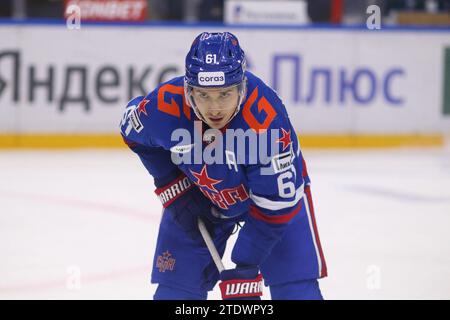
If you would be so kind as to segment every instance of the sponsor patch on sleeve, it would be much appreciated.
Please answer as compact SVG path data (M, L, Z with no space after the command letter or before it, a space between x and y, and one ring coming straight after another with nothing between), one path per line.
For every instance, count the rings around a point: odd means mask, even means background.
M277 155L272 158L272 165L274 172L275 173L279 173L287 170L292 166L294 158L294 153L293 155L292 147L288 152L282 153Z
M134 130L139 133L144 127L142 123L139 118L138 114L137 113L137 109L136 109L131 112L129 117L130 121L131 124Z
M127 108L121 123L121 129L122 133L126 136L128 136L133 128L137 133L141 132L144 127L140 119L139 120L138 110L135 106L131 106Z

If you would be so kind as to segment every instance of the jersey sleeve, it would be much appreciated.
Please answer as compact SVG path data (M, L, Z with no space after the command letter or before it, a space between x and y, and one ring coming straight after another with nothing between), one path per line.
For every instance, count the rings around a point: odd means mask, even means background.
M162 185L169 182L173 178L179 175L179 170L175 164L171 161L171 155L170 151L166 150L155 141L154 137L155 133L153 131L158 129L152 122L157 121L157 119L152 120L151 110L156 102L155 93L150 93L147 97L139 96L129 101L125 109L120 125L120 129L121 135L124 141L133 152L137 154L146 169L153 177L157 181Z
M246 166L246 172L251 202L245 224L241 230L232 252L232 260L238 265L260 265L270 253L275 244L280 240L289 224L300 211L305 184L309 183L305 165L296 133L290 122L284 107L274 92L273 96L268 98L271 103L280 105L277 116L267 132L267 141L272 144L266 149L273 150L267 160L259 159L257 164Z

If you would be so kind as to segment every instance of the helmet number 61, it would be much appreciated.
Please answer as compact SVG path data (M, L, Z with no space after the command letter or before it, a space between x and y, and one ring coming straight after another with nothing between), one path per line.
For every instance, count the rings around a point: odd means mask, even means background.
M209 64L217 64L217 58L216 54L207 54L206 57L206 63Z

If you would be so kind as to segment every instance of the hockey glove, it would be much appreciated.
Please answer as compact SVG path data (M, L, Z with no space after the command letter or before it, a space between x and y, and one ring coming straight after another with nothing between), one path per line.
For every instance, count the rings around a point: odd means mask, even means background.
M234 269L221 271L220 278L221 282L219 286L221 290L223 300L260 300L262 295L263 283L263 279L259 271L258 267L254 266L239 266Z
M210 233L213 229L210 217L210 213L213 205L190 180L185 174L178 170L167 177L160 179L155 179L155 184L158 188L154 191L160 199L166 212L171 214L176 224L184 230L192 238L196 238L199 234L197 222L197 217L206 217L209 219L203 219Z

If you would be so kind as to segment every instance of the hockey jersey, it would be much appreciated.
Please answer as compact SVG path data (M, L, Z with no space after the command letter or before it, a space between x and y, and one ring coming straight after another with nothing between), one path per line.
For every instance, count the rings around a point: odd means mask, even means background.
M246 71L247 87L246 96L241 105L239 113L222 130L212 129L198 119L185 100L184 91L184 80L182 76L161 84L147 95L134 98L127 104L121 123L121 133L125 142L140 158L151 175L156 178L161 178L167 175L177 167L186 174L218 209L219 217L225 220L239 218L246 222L240 233L231 256L235 263L246 265L259 265L269 253L288 226L292 218L299 213L305 185L309 184L309 179L295 130L292 126L285 108L277 93L256 76Z

